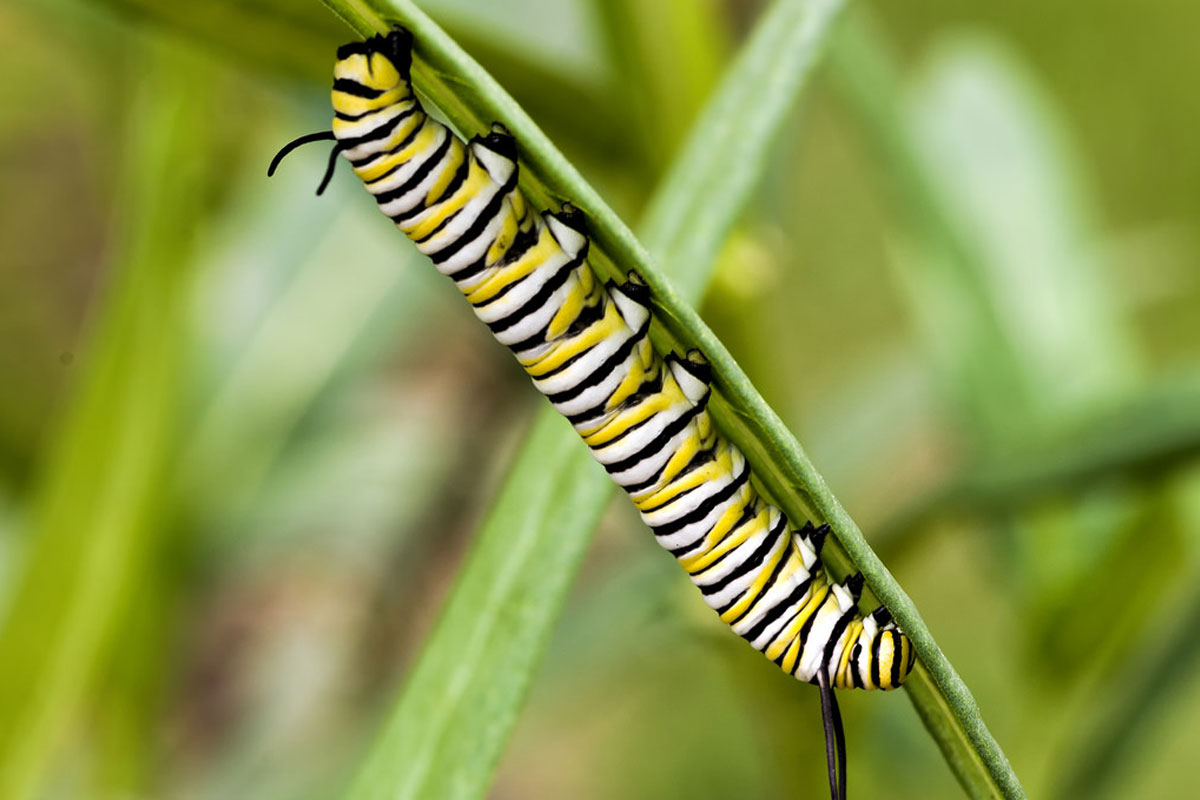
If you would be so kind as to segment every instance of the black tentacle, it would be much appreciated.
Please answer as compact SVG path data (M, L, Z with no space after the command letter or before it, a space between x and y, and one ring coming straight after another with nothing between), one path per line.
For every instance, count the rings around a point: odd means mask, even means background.
M342 146L340 142L333 147L330 153L326 171L316 191L317 196L321 196L327 187L334 173L336 166L336 160L338 156L342 151Z
M826 668L823 664L816 675L820 693L823 723L825 738L829 786L832 800L846 800L846 750L843 726L840 711L834 691L831 686Z
M323 131L304 135L284 145L274 157L269 166L267 174L269 178L272 176L285 156L297 148L308 143L319 141L331 141L335 139L334 134L330 131Z
M839 794L839 800L847 800L847 752L842 717L836 695L836 691L831 688L829 693L835 732L839 770L838 786Z

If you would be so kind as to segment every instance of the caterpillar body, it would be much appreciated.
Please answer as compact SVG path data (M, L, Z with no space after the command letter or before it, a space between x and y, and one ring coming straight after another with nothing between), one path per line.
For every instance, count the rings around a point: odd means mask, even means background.
M567 205L559 212L537 211L518 188L516 142L501 126L465 142L423 110L410 85L411 35L399 27L389 34L339 47L334 75L332 132L303 137L280 151L270 171L294 145L331 137L380 207L470 302L476 315L513 354L554 408L567 418L611 477L629 496L658 541L680 562L706 601L736 633L795 678L830 688L894 689L904 681L914 663L913 647L882 606L864 617L856 606L863 586L861 574L835 584L819 559L828 526L795 525L756 491L747 459L719 430L705 407L710 395L708 365L699 353L659 356L647 337L651 316L649 290L635 273L623 283L602 282L590 266L583 214Z

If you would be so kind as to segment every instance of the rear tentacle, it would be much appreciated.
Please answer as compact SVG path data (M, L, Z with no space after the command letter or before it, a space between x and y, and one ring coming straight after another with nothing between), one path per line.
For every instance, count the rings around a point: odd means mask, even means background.
M820 690L821 707L826 749L828 778L831 800L846 800L846 751L843 726L839 707L825 665L817 671L816 679Z
M316 191L316 196L321 196L327 187L331 180L335 170L338 156L343 150L342 142L337 142L330 153L325 173Z

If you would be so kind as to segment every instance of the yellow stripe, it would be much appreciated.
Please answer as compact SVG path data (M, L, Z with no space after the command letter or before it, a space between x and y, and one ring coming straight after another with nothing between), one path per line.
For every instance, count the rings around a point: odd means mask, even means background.
M546 339L555 339L563 336L586 305L590 305L599 300L600 294L597 290L604 291L598 284L591 268L585 260L573 273L567 282L566 296L561 306L552 318L547 328Z
M680 404L680 399L664 393L659 393L621 412L601 429L583 437L588 445L594 447L605 445L637 424L647 420L656 415L669 411Z
M399 166L413 158L417 153L422 152L434 146L439 128L438 124L430 121L414 138L413 142L407 147L402 150L382 156L376 159L366 166L354 168L357 176L366 183L377 179L394 167ZM421 115L412 115L422 117L416 124L423 124L429 120Z
M799 641L794 639L786 651L787 653L780 665L783 670L789 674L794 672L800 653L800 646Z
M884 631L878 634L880 636L888 636L888 641L891 647L880 647L879 667L880 681L880 688L885 690L895 688L892 684L891 679L892 664L897 654L895 650L896 638L892 636L890 631Z
M761 532L767 528L768 516L765 508L760 508L753 518L738 528L737 533L717 539L717 544L706 553L688 558L689 564L684 567L691 574L697 574L712 565L724 555L742 544L749 538ZM683 565L683 558L679 561Z
M665 487L653 493L639 496L633 500L640 511L662 505L687 489L696 487L703 483L727 476L732 473L732 457L728 447L720 447L714 459L693 470L677 481L669 480ZM704 437L691 437L683 444L691 450L691 455L711 445ZM664 470L664 477L670 478L672 474Z
M415 240L424 238L434 231L438 226L452 214L460 210L492 182L484 169L477 164L472 164L469 169L469 174L452 197L428 206L429 215L423 217L419 216L400 225L401 230L411 238ZM448 181L453 174L453 169L445 169L441 180Z
M506 253L518 231L518 218L513 212L511 203L507 199L502 205L497 215L502 221L501 227L485 255L485 264L493 264Z
M784 558L787 562L776 580L782 581L802 568L802 564L789 547L785 546L777 557L760 570L754 581L737 604L721 615L721 619L730 625L749 612L765 595L771 587L767 586L767 582L779 561Z
M562 366L565 362L608 339L616 336L626 327L623 319L614 305L609 304L602 319L590 326L586 330L566 341L562 345L543 357L535 364L525 368L533 378L539 378ZM584 438L591 445L591 440Z
M557 242L544 227L538 241L516 260L504 266L477 286L470 289L465 295L469 302L476 305L490 299L506 286L532 273L556 255L561 255L562 251Z
M853 683L850 677L850 671L855 668L851 663L851 655L854 645L863 632L863 625L860 618L855 617L846 628L846 635L845 642L838 668L835 674L835 685L840 688L852 688Z
M818 572L814 577L813 584L808 594L808 598L794 620L786 628L763 652L769 659L774 660L784 648L784 644L796 638L807 620L820 609L829 593L829 586L823 581L822 573Z
M405 84L386 91L376 98L365 98L338 90L331 90L331 103L334 110L343 114L351 116L357 116L383 109L395 104L402 102L411 96Z

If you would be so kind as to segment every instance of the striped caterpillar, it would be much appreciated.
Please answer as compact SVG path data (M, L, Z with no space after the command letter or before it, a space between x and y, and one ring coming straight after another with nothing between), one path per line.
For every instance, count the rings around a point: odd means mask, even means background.
M516 142L501 125L466 142L424 112L409 83L412 36L399 26L386 35L339 47L334 75L332 130L300 137L278 152L267 174L296 146L318 140L336 141L319 193L326 187L339 154L347 159L383 211L463 294L496 338L512 351L537 388L572 425L610 476L629 496L658 541L679 561L712 609L738 634L789 674L821 687L832 794L845 797L845 753L834 688L894 689L905 680L913 664L913 647L882 606L864 617L856 607L864 584L860 573L838 585L819 560L828 525L798 527L757 493L747 459L719 430L705 407L710 395L708 364L698 351L662 357L649 343L650 291L635 272L624 283L602 282L587 261L589 243L582 213L565 203L559 212L537 211L519 190Z

